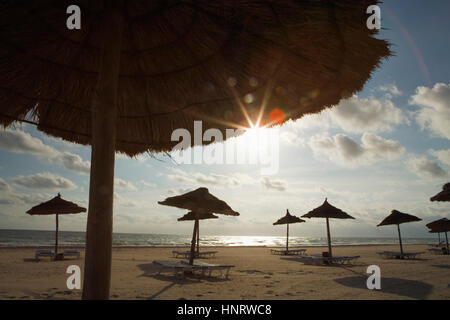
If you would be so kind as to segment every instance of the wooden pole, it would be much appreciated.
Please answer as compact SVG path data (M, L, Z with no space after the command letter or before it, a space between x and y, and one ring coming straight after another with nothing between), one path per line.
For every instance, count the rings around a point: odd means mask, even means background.
M197 219L196 219L194 224L193 235L191 243L191 248L190 253L189 264L192 265L193 265L195 252L195 247L197 232L199 220Z
M440 236L440 232L438 232L438 245L439 247L441 243Z
M449 248L448 239L447 234L447 230L445 233L446 242L447 252L448 254Z
M55 259L58 253L58 233L59 223L58 214L56 214L56 224L55 241Z
M93 98L91 110L91 143L92 147L91 156L90 186L89 197L89 206L86 237L86 247L83 290L82 299L109 299L110 286L113 216L113 196L117 106L117 99L123 26L123 18L119 10L111 10L106 12L99 31L103 41L100 66L98 73L97 83Z
M196 246L197 244L196 256L199 257L199 240L200 242L199 233L199 224L198 222L197 229L197 241Z
M287 228L286 243L286 254L288 254L288 250L289 234L289 223L287 224Z
M329 224L329 219L327 216L326 221L327 233L328 243L329 257L332 258L332 253L331 240ZM331 259L330 260L331 262Z
M399 224L397 224L398 230L399 240L401 255L402 260L403 258L403 252L402 241L401 237L400 228Z

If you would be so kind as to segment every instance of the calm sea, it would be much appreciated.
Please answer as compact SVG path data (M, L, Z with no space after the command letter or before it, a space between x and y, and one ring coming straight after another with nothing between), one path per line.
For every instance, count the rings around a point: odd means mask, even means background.
M113 238L113 246L127 247L128 246L190 246L191 235L152 234L114 233ZM23 246L50 246L54 244L55 235L55 231L17 230L0 229L0 247ZM269 236L205 236L201 236L200 242L202 246L285 246L285 237ZM395 244L399 243L397 238L367 238L335 237L333 240L333 245ZM59 231L59 244L65 246L84 246L85 242L85 232L79 232ZM328 244L326 238L314 237L297 237L293 236L289 238L289 246L319 246ZM402 238L403 243L410 244L426 244L438 242L433 238Z

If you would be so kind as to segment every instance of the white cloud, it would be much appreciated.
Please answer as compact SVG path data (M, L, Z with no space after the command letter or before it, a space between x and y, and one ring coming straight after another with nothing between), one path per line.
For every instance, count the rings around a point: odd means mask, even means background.
M416 120L423 130L430 130L434 135L450 139L450 84L440 83L436 83L432 89L422 86L417 88L415 95L411 96L410 104L421 106L420 107L416 114Z
M446 171L437 163L428 159L423 156L411 156L407 161L408 166L411 171L417 175L422 178L442 178L448 175Z
M277 179L270 179L267 177L262 177L260 180L261 184L268 189L272 189L280 191L285 191L287 187L287 183L285 180Z
M43 143L40 139L33 137L24 131L7 129L0 131L0 148L10 152L19 153L26 153L31 154L43 161L45 161L59 165L69 170L85 174L89 174L90 170L90 161L85 161L78 155L68 152L61 152Z
M439 161L445 164L450 165L450 149L444 150L435 150L431 149L430 151L429 149L429 153L439 159Z
M9 192L11 189L8 183L6 183L1 177L0 179L0 191L3 192Z
M143 180L141 180L140 183L141 184L145 187L149 188L153 188L157 187L157 185L153 183L147 182Z
M368 165L381 160L391 160L397 158L403 154L406 150L396 141L385 139L372 133L365 133L361 139L362 143L359 144L345 134L338 134L333 137L323 136L315 136L310 139L309 144L316 156L324 155L334 162L345 165Z
M245 174L241 174L237 173L229 175L224 175L212 173L206 174L198 172L188 173L183 171L179 169L172 169L173 173L167 175L169 179L179 182L192 185L209 185L220 186L235 187L247 184L256 184L257 181L251 177Z
M24 187L34 189L48 189L52 190L73 189L77 186L71 181L63 177L54 174L48 173L38 173L33 175L27 176L18 176L10 180L15 184Z
M137 189L132 183L119 178L115 178L114 181L114 186L116 189L123 190L132 191L136 191Z
M389 98L393 96L399 96L403 94L397 87L395 84L392 84L388 85L383 85L379 87L379 89L380 91L387 92Z

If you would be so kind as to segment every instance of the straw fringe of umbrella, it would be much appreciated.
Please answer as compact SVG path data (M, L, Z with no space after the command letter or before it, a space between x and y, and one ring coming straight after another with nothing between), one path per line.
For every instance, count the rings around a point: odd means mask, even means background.
M298 217L291 215L288 209L286 211L286 215L274 222L273 225L279 225L286 224L286 254L288 254L289 250L289 224L305 222L305 220L301 219Z

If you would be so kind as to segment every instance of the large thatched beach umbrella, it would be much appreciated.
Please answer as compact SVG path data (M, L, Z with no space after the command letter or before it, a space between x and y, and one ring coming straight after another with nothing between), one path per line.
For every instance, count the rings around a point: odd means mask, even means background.
M289 236L289 224L305 222L306 221L290 214L288 208L286 214L286 215L274 222L273 225L279 225L286 224L286 252L288 252Z
M192 246L197 246L197 250L195 256L199 256L200 251L199 250L199 220L213 219L217 219L219 217L211 213L198 213L191 211L190 211L182 217L176 220L181 221L195 221L194 226L193 235L191 243L191 255L192 253Z
M411 214L403 213L401 212L396 210L392 210L391 214L388 216L380 223L376 226L395 225L397 225L399 239L399 243L401 252L402 259L403 257L403 249L401 236L400 229L400 224L405 223L419 221L423 220Z
M442 201L442 202L446 201L450 201L450 182L443 185L442 190L442 191L430 198L430 201Z
M84 212L86 212L86 208L80 207L76 204L72 202L62 199L60 194L58 192L58 195L49 201L45 202L33 207L25 213L32 215L48 215L55 214L56 218L55 244L55 257L57 257L58 251L58 240L59 218L59 214L74 214Z
M339 0L295 1L261 0L237 1L158 1L122 0L100 1L80 0L0 1L1 38L0 43L0 124L7 127L17 120L35 124L39 130L69 141L92 146L90 186L83 292L83 298L104 299L109 297L111 261L114 163L116 151L132 156L145 152L168 151L179 142L170 138L176 128L186 128L193 136L194 120L203 120L203 129L218 128L223 134L227 128L249 127L252 122L273 125L330 107L361 89L371 73L390 52L386 41L375 38L376 31L366 28L366 8L378 1ZM71 5L77 5L81 11L80 29L73 28L76 9ZM200 143L192 138L191 144Z
M447 252L449 248L447 232L450 231L450 221L446 218L441 218L443 219L436 220L426 225L430 230L430 232L438 233L442 232L445 233ZM440 238L439 241L440 243Z
M190 210L194 212L198 215L214 213L235 216L239 216L239 213L235 211L224 201L219 199L211 194L207 188L202 187L178 196L168 197L163 201L157 202L160 204ZM195 253L195 242L196 230L198 230L199 220L195 218L194 233L191 245L191 253L189 262L192 266Z
M328 245L329 255L332 259L332 251L329 221L330 218L339 219L356 219L342 210L335 207L328 203L327 198L326 198L323 204L304 215L301 217L312 218L325 218L326 220L327 233Z

